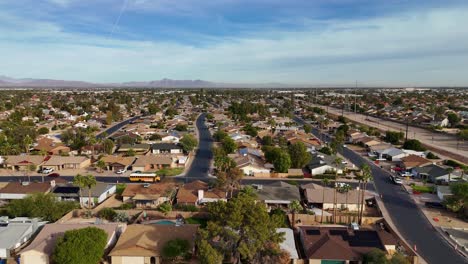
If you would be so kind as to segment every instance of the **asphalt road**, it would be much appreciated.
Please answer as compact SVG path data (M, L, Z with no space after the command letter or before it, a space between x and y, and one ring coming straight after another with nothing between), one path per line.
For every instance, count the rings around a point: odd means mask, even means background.
M373 183L378 193L382 195L385 207L389 213L392 221L405 239L411 246L416 245L418 253L430 264L445 263L455 264L468 263L468 261L449 245L445 239L439 235L422 212L421 212L408 193L403 190L401 186L393 184L389 179L390 174L374 164L366 160L355 152L347 148L343 148L341 154L357 166L361 166L366 163L371 165L372 172L374 179ZM328 138L328 135L320 135L318 131L314 130L316 136ZM295 118L296 122L303 124L303 120Z
M103 138L103 133L106 133L108 136L122 128L122 127L139 118L140 118L140 116L136 116L131 118L130 118L119 123L118 123L96 135L96 138Z
M202 113L197 119L196 122L196 126L198 131L199 141L199 145L193 160L191 166L185 174L187 178L208 178L209 174L210 164L213 157L212 148L213 140L211 135L205 123L205 119L206 113Z

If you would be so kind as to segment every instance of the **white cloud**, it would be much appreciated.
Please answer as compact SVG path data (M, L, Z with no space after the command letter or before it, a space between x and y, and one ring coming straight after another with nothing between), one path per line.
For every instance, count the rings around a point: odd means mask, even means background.
M0 13L0 52L2 59L0 74L18 77L37 77L109 82L120 81L160 79L164 77L182 79L201 79L231 82L265 82L326 83L332 84L352 83L357 79L361 83L376 84L431 85L467 85L468 34L466 8L442 9L355 21L306 21L307 30L297 31L274 30L251 32L247 36L232 38L215 38L203 47L174 42L117 40L99 36L67 33L57 24L25 20L9 15ZM13 21L16 27L4 26L3 20Z

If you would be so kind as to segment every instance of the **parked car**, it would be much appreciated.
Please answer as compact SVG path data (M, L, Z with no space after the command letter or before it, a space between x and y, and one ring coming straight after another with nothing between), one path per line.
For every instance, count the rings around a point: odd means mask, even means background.
M441 209L445 209L445 207L442 203L438 202L425 202L425 206L429 208Z
M58 173L52 173L46 176L50 177L58 177L61 175Z
M391 175L390 178L391 181L396 184L401 185L403 183L401 179L396 176Z
M126 171L126 169L121 169L116 172L118 174L124 174Z
M52 168L43 168L41 172L40 170L40 173L47 174L48 174L54 171L54 169Z
M359 226L358 223L354 222L353 221L350 225L351 228L356 231L359 230Z

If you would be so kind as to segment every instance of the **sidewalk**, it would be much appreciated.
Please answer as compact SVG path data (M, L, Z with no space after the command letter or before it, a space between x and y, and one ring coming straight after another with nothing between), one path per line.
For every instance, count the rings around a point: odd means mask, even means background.
M438 197L433 194L424 193L417 195L413 194L411 187L403 183L403 187L408 193L411 198L428 220L433 227L445 240L448 244L458 251L460 255L465 256L463 257L468 258L468 253L463 247L463 245L457 245L457 243L444 229L449 229L468 230L468 223L465 222L455 217L454 218L454 214L446 211L442 211L425 207L425 202L432 201L439 201Z

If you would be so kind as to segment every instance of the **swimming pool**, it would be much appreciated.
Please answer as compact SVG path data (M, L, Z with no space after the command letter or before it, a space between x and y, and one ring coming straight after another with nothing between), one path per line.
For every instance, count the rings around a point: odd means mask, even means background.
M170 220L162 220L158 221L151 224L164 225L175 225L175 222Z

